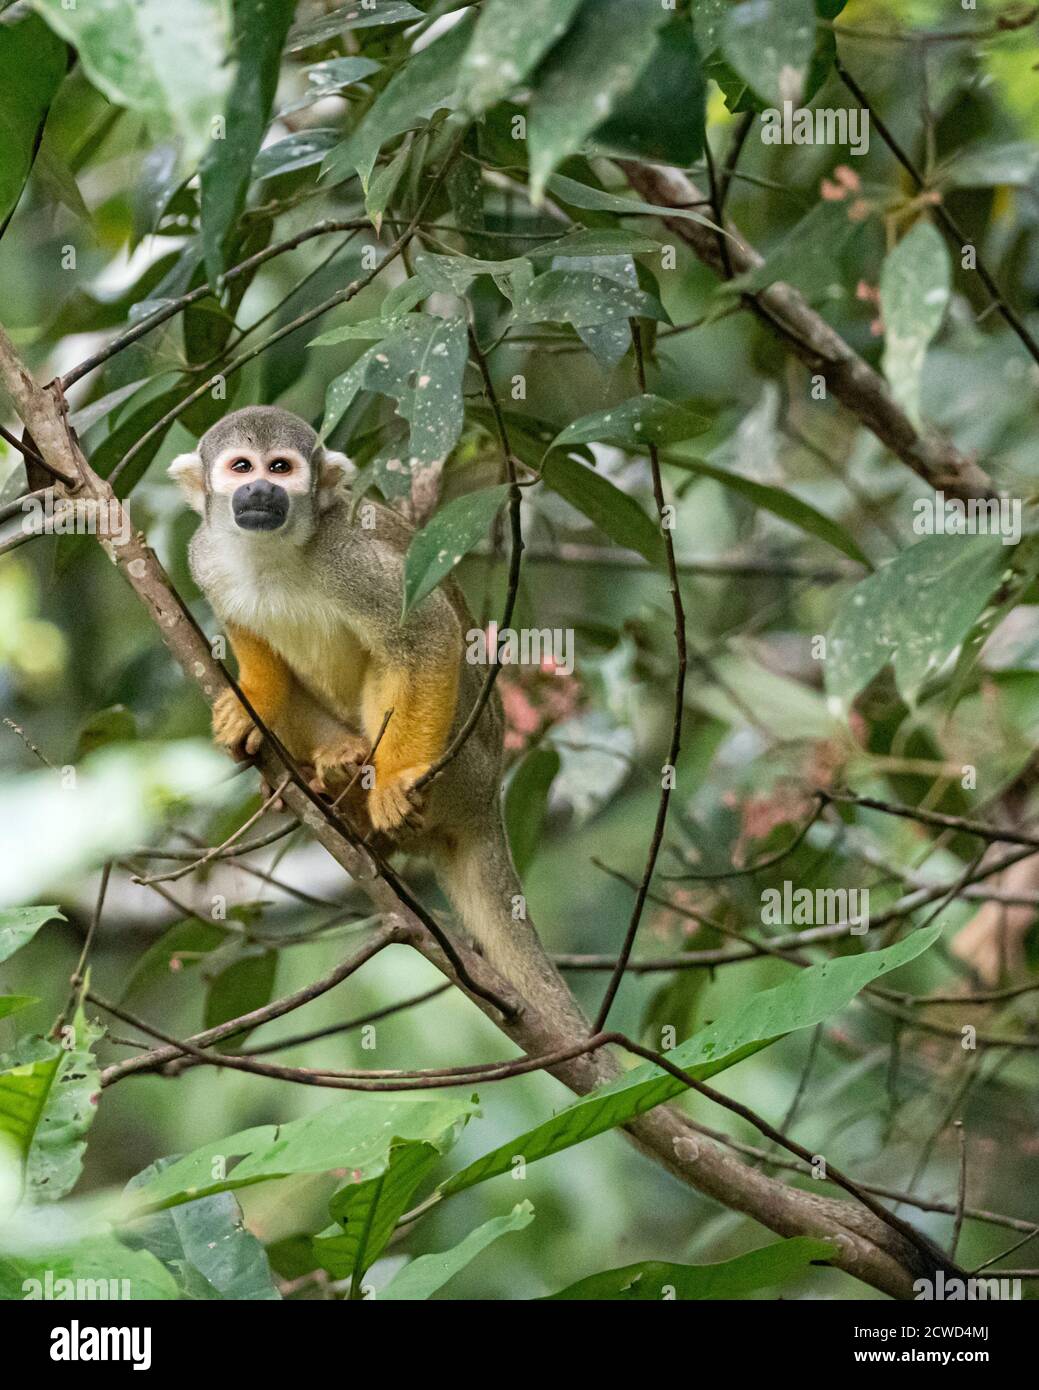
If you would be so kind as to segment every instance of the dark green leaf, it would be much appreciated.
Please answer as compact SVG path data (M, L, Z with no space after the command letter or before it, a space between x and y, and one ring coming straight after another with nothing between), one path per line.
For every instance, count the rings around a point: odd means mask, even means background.
M759 1290L777 1286L806 1272L813 1263L833 1261L837 1251L830 1243L805 1237L797 1237L772 1244L717 1264L694 1266L648 1261L586 1277L551 1297L555 1300L609 1300L632 1301L690 1300L740 1300Z
M692 28L686 19L675 19L658 33L654 51L641 73L636 87L617 101L608 120L595 129L593 138L598 145L638 158L688 167L703 155L706 91L707 84Z
M296 0L233 0L235 36L236 68L226 107L226 131L223 139L213 139L199 169L202 237L205 263L210 283L215 286L224 270L228 238L243 208L254 161L266 131L277 86L282 47L291 21Z
M777 108L787 99L797 105L803 96L815 42L816 18L813 0L748 0L742 4L729 6L721 24L720 34L721 46L728 63L764 101Z
M605 477L572 458L562 454L552 454L543 461L542 474L544 484L560 495L618 544L642 555L653 565L663 564L664 546L660 530L635 499L623 492Z
M654 52L657 31L669 16L658 0L586 0L567 34L551 51L534 78L528 129L531 197L535 203L540 202L552 171L579 148L625 95L631 92Z
M542 57L566 32L582 0L524 0L520 5L513 0L487 0L462 65L459 78L459 99L472 113L479 114L499 101L520 84Z
M423 18L423 13L405 0L370 0L363 8L359 0L352 2L311 20L303 22L293 27L288 35L287 48L288 52L297 52L339 36L348 30L402 23L410 23Z
M22 16L18 21L0 26L0 144L3 154L0 164L0 228L14 210L29 172L50 104L65 75L67 55L66 47L37 16L30 13Z
M512 772L506 785L504 799L504 815L508 839L516 869L522 879L540 844L546 818L551 785L561 765L559 753L549 746L530 751Z
M666 311L658 300L640 290L628 287L605 275L578 269L549 270L536 278L514 305L513 322L570 322L576 327L594 326L639 317L643 317L670 322Z

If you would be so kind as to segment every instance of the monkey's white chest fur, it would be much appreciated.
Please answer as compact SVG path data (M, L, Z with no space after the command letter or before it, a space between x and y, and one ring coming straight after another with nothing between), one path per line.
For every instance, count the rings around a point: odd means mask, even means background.
M360 717L360 693L370 654L344 620L343 607L321 592L303 554L287 546L264 546L262 538L252 536L242 545L232 546L219 558L208 555L199 563L199 579L216 611L225 622L238 626L263 639L285 661L299 682L334 715L356 728Z

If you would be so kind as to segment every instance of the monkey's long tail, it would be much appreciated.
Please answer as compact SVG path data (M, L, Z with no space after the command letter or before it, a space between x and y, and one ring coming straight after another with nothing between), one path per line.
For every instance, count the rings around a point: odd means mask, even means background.
M558 1025L577 1038L587 1034L590 1026L561 976L547 956L536 931L526 913L525 898L514 867L502 823L497 816L490 825L460 840L452 854L437 856L436 873L441 886L469 934L477 941L486 960L522 995L553 1016Z

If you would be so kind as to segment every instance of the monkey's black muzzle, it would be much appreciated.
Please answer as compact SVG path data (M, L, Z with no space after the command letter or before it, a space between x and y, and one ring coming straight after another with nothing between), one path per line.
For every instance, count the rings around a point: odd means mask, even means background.
M262 479L241 486L235 490L231 502L232 512L235 522L240 528L251 531L272 531L282 526L288 515L290 503L288 493L280 486Z

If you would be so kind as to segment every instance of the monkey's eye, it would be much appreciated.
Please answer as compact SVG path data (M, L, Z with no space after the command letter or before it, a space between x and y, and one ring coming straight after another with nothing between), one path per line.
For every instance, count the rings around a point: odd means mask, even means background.
M268 463L268 471L274 473L283 474L291 471L292 465L289 460L282 458L277 458Z
M252 464L248 459L240 458L233 461L230 465L230 470L239 473L246 473L252 470Z

